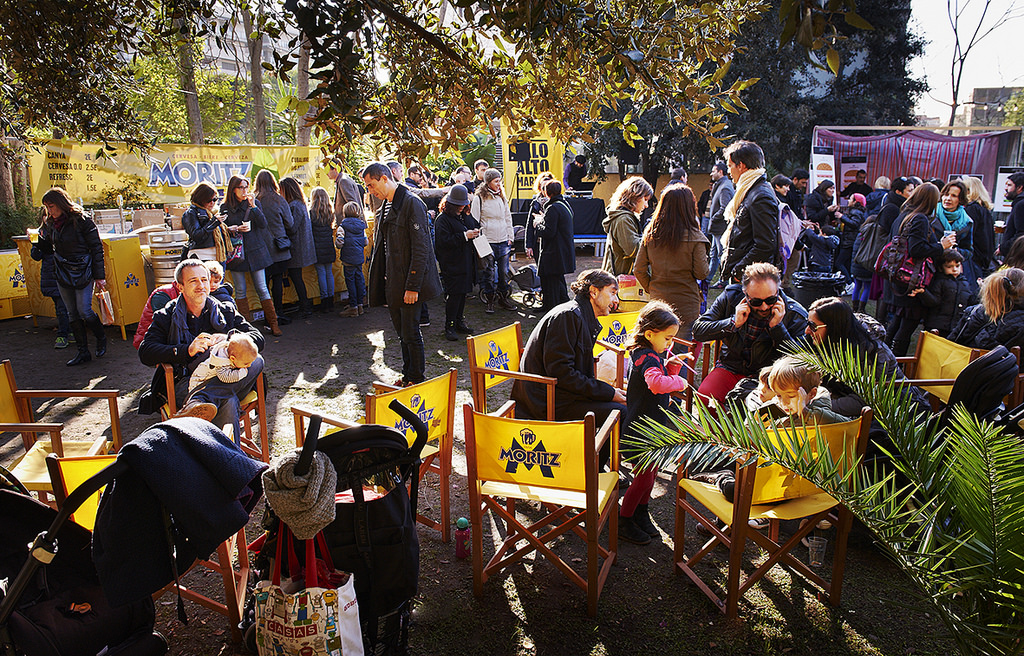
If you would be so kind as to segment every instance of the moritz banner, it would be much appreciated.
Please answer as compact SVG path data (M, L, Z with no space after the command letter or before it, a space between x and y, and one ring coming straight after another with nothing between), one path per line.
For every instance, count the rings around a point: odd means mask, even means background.
M208 182L223 193L231 176L238 175L252 179L260 170L268 169L279 179L289 176L295 178L309 189L318 185L331 190L331 183L321 162L321 151L316 147L245 145L192 145L156 144L145 159L124 151L114 157L96 157L102 148L99 144L65 141L52 141L44 146L29 149L29 162L34 204L40 205L42 195L53 186L64 187L75 200L81 198L85 205L93 205L115 197L129 188L142 194L153 204L188 202L191 191L199 182Z

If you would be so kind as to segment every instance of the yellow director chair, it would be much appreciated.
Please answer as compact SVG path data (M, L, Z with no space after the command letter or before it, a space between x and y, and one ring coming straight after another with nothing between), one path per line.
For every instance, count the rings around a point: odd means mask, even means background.
M487 408L487 391L495 386L512 379L538 383L546 386L546 394L547 420L555 420L555 388L558 379L545 376L521 372L520 363L524 347L520 321L499 329L467 338L473 405L485 412Z
M441 532L443 541L448 542L450 538L450 482L454 434L454 423L457 370L452 367L446 374L405 388L394 387L377 382L373 384L374 392L366 396L366 423L391 426L405 433L410 445L415 441L416 435L412 426L387 406L394 399L416 412L428 427L428 441L421 452L420 479L429 471L439 475L440 507L440 521L433 520L418 513L416 521Z
M948 401L955 379L968 364L986 352L958 344L928 331L922 331L919 336L914 357L897 357L907 378L905 383L917 386L943 403Z
M755 457L737 465L735 501L726 498L716 485L685 479L685 468L680 469L676 500L674 571L688 576L716 605L727 617L736 618L739 598L769 570L780 563L824 590L832 606L839 605L847 544L853 518L852 513L832 497L790 470L778 465L759 466ZM871 408L864 408L859 418L847 422L809 427L768 429L781 443L790 438L816 446L819 435L828 447L834 462L852 465L866 450L872 417ZM831 580L827 581L789 553L824 519L829 519L837 529L833 558ZM729 565L724 599L719 597L693 568L719 545L729 550ZM685 526L688 515L710 530L711 537L692 557L685 554ZM748 538L768 553L768 559L741 582L743 556ZM808 520L785 542L780 545L778 535L779 520ZM747 525L749 519L769 519L771 528L767 536ZM720 530L688 496L710 511L727 526Z
M269 439L267 420L264 373L261 371L256 380L255 387L240 402L239 418L242 428L242 434L237 442L244 453L267 464L270 460ZM160 409L163 421L173 416L178 410L174 388L174 376L173 367L168 364L161 364L165 377L167 401ZM255 421L259 424L259 442L252 436L253 423L252 412L256 415Z
M617 553L618 504L618 411L613 411L599 432L595 431L595 416L590 412L583 421L555 422L517 420L512 417L515 403L510 401L495 415L477 413L469 403L464 406L468 476L473 544L472 550L474 594L481 597L485 581L502 569L518 562L529 553L537 551L587 594L587 614L595 617L599 597ZM571 531L584 539L587 545L586 572L581 574L554 553L547 544ZM483 519L488 510L505 522L505 538L485 567L483 559ZM516 512L516 500L540 501L548 515L534 521L521 521ZM612 471L599 474L599 450L610 439ZM606 522L609 526L608 547L600 545L599 536Z
M0 364L0 431L21 432L26 453L16 460L11 472L28 490L38 493L42 501L53 490L45 460L48 454L54 453L60 456L81 456L103 454L120 450L122 441L119 410L117 404L118 390L22 390L17 387L10 360L3 360ZM111 438L110 443L101 434L90 440L63 440L62 435L63 423L39 423L35 421L31 401L35 398L105 398L109 406ZM38 432L50 434L50 440L37 439Z

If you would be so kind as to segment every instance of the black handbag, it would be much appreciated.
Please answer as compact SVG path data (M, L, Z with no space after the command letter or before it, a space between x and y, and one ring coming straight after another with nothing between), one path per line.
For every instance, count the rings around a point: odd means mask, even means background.
M55 250L54 255L56 279L59 285L67 288L80 289L85 288L92 280L92 254L86 254L74 259L65 258Z

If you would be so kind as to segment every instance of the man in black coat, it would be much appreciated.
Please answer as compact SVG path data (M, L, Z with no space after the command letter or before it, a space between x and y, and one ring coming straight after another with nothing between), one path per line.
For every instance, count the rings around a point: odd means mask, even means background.
M907 177L900 177L891 182L890 192L878 213L876 222L883 227L884 231L889 235L892 231L892 226L897 216L899 216L903 204L917 186Z
M562 196L562 184L556 180L549 180L543 185L542 192L548 199L544 215L534 220L534 233L539 242L538 267L543 301L542 312L547 312L556 306L569 300L564 275L575 272L575 257L573 212Z
M369 305L374 306L388 305L393 325L400 338L403 360L403 375L399 383L404 386L425 381L425 356L420 324L422 303L440 295L441 287L424 203L404 186L395 181L384 164L372 163L363 170L362 176L368 192L383 201L374 232L374 240L367 283Z
M1006 222L1002 240L999 249L1000 254L1004 255L1008 253L1014 239L1024 234L1024 173L1017 172L1010 175L1005 185L1005 194L1007 199L1011 200L1011 212Z
M185 259L175 270L175 284L181 294L153 313L153 319L139 348L139 358L144 365L155 366L166 363L174 366L175 399L188 399L176 416L195 416L211 421L220 427L231 423L235 442L239 440L240 401L252 390L265 363L259 355L248 368L246 376L237 382L227 383L215 377L209 379L189 396L189 379L193 370L207 358L209 349L235 332L245 332L262 352L265 340L259 329L255 328L230 304L223 304L210 297L209 271L199 260ZM151 386L151 405L145 407L140 402L140 411L155 411L166 399L165 377L162 368L157 368Z
M786 201L790 208L799 215L803 212L804 200L809 180L809 172L805 169L796 169L790 177L792 183L787 195Z
M765 177L765 161L763 151L756 143L742 140L733 143L724 151L731 178L736 185L735 196L726 209L725 214L729 224L723 239L724 254L722 281L738 280L747 265L759 262L782 266L778 240L779 224L779 205L774 190Z
M612 275L600 269L582 271L573 285L574 298L554 308L543 317L531 333L521 360L521 371L556 378L554 416L560 420L576 420L584 418L587 412L594 412L599 427L612 410L625 411L625 392L595 378L593 348L601 327L596 317L607 315L617 300L617 283ZM544 384L515 380L510 397L517 402L516 416L542 420L547 418L546 389Z

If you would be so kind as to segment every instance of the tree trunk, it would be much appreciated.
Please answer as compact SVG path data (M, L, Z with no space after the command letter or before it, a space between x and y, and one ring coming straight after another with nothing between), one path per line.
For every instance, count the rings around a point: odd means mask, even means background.
M5 147L3 153L0 153L0 205L4 205L13 208L16 204L13 182L11 161L9 159L10 153Z
M301 100L306 100L309 93L309 71L310 49L309 42L303 33L296 77L297 97ZM296 134L296 146L309 146L310 144L312 126L309 121L316 113L311 106L304 116L299 116Z
M653 154L646 150L641 153L641 157L643 165L643 178L651 185L652 189L656 189L660 172L655 165L656 159Z
M178 56L180 84L185 103L190 142L194 144L203 144L205 140L196 82L193 43L190 37L191 29L180 30L183 24L183 19L176 19L174 25L179 28L182 40L178 45Z
M259 33L255 39L250 38L253 32L252 15L247 11L243 11L243 17L249 55L251 100L249 108L254 141L258 144L267 144L267 123L263 91L262 56L263 34Z

